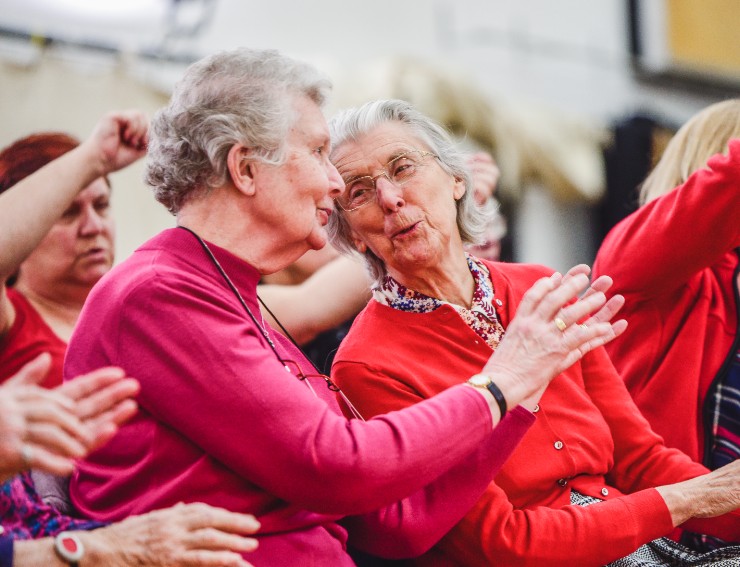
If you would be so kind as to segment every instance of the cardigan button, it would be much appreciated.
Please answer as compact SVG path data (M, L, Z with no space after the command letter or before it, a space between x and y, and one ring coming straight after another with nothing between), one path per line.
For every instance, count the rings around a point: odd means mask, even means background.
M601 494L606 497L607 495L608 497L609 492L608 488L605 487L601 489Z
M540 407L539 404L536 404L536 405L532 411L532 413L538 413L540 411Z
M556 441L554 444L554 448L557 450L561 450L562 449L564 445L562 441Z
M503 303L502 302L500 299L496 299L495 302L498 306L502 306Z
M567 479L563 478L557 480L557 484L562 487L564 487L566 486L568 482Z

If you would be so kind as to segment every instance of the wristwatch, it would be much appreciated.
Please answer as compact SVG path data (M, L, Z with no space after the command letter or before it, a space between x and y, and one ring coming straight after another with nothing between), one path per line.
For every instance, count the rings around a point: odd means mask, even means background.
M64 531L57 534L54 540L54 548L58 557L73 567L78 567L78 562L84 557L84 547L79 537L73 532Z
M504 395L488 374L478 373L469 378L467 382L474 387L487 389L493 396L497 404L500 411L500 419L503 419L507 411L507 404Z

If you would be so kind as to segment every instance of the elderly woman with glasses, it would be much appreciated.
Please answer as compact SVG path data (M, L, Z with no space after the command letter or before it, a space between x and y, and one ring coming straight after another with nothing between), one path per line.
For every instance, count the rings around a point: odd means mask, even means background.
M475 238L481 227L479 212L472 204L469 180L459 155L445 131L403 101L378 101L339 114L330 124L334 148L330 157L346 184L345 192L337 196L338 213L330 218L330 232L337 247L363 255L375 281L372 300L357 318L335 357L332 376L364 416L378 416L415 407L470 380L478 387L498 378L487 369L487 361L504 349L528 300L525 290L552 271L541 266L494 263L466 255L462 244ZM738 564L738 547L730 547L709 557L696 556L663 537L681 525L733 540L740 540L740 515L731 512L740 505L740 462L711 473L675 449L667 448L639 413L602 348L596 348L566 368L551 382L533 410L537 420L466 517L433 549L417 561L420 565L498 565L599 566L618 560L617 565L683 565L716 559L720 565ZM564 307L549 324L566 342L592 325Z
M139 412L109 444L82 463L70 486L74 503L95 519L113 519L183 501L197 501L255 514L261 524L258 549L247 557L255 565L351 565L343 516L358 548L393 557L418 554L431 545L471 507L534 418L517 404L539 393L554 376L591 349L615 337L625 323L609 323L621 302L607 302L600 290L566 307L584 283L584 275L542 277L525 297L515 328L484 367L494 379L483 389L463 384L412 408L373 420L347 420L341 413L335 385L317 373L298 349L261 319L256 287L260 274L276 271L328 241L325 226L345 185L329 159L329 131L321 109L330 85L311 67L270 51L240 50L218 53L192 65L175 89L170 104L155 115L150 134L147 174L158 200L176 215L178 226L157 235L116 268L92 291L70 344L65 369L67 377L104 364L119 364L140 380ZM563 317L590 317L592 329L563 338L551 321L562 308ZM387 356L370 341L364 347L376 358ZM608 278L593 287L605 288Z

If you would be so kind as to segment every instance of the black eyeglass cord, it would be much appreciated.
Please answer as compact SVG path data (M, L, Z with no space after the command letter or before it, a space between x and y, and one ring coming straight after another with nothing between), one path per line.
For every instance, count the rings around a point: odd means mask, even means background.
M261 331L278 361L289 371L288 367L280 356L275 345L266 329L257 319L243 298L241 294L207 244L196 232L189 228L178 224L178 227L192 234L200 244L243 307L253 322ZM352 414L358 418L364 420L351 402L336 384L327 376L321 373L318 369L280 322L274 314L265 304L259 296L257 296L260 303L267 311L276 322L285 335L311 365L318 376L323 377L329 389L339 394L343 400L348 406ZM305 377L298 377L302 380L312 389L310 384Z

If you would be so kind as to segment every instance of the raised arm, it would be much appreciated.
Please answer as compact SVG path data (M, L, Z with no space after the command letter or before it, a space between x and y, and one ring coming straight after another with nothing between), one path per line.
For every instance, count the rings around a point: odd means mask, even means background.
M0 333L6 329L10 322L10 305L5 293L5 281L17 271L19 267L40 242L81 190L96 179L130 164L144 155L147 141L148 120L139 111L112 112L100 119L90 136L78 146L25 178L0 195L0 291Z
M91 135L79 146L43 167L0 195L0 250L4 251L0 257L0 277L3 281L14 272L46 234L79 192L96 179L129 165L144 155L147 141L147 118L138 111L109 113L99 120Z
M299 344L305 344L322 332L337 326L358 313L369 299L369 281L364 268L358 260L350 257L338 257L322 267L302 283L294 285L267 284L258 286L258 294L276 317ZM278 328L277 324L264 309L264 316L274 328Z
M659 296L667 290L682 287L691 276L700 270L717 262L724 254L740 245L740 140L732 140L729 145L729 156L716 156L708 161L707 168L698 170L680 187L652 201L620 222L605 239L599 251L594 267L594 274L607 274L615 279L614 291L625 294L629 300Z

